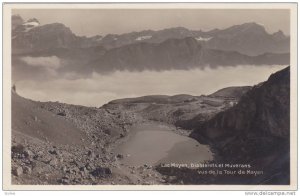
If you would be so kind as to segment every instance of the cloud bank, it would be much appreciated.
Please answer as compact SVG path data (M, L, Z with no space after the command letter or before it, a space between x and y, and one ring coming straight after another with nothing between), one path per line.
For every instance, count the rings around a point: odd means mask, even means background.
M43 57L37 57L25 56L27 57L22 57L21 60L27 64L27 65L35 67L43 67L49 69L58 69L61 65L60 59L59 58L55 56Z
M17 85L18 93L22 96L35 100L44 101L56 101L73 104L98 107L112 100L116 99L158 94L163 95L188 94L195 95L210 94L222 88L234 86L254 85L267 80L270 75L275 72L284 68L286 66L243 66L233 67L221 67L214 69L207 68L202 70L201 69L185 70L174 70L158 72L154 71L133 72L125 71L117 71L106 75L97 73L93 73L91 77L75 79L63 78L37 82L29 79L18 81Z

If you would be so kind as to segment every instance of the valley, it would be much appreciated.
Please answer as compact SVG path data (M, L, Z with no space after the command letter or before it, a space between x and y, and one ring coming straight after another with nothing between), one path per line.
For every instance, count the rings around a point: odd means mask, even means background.
M276 93L277 89L281 100L275 108L279 109L288 110L287 103L289 88L289 67L269 77L268 81L253 87L226 88L208 96L193 96L187 95L165 96L149 96L111 101L99 108L73 105L55 102L41 102L33 101L20 97L16 92L12 91L12 180L14 184L201 184L214 183L218 184L229 183L255 183L265 181L279 166L282 175L286 177L285 168L288 160L287 135L286 120L276 121L278 113L268 113L274 109L268 101L260 102L264 99L277 100L259 92L267 92L263 88L272 88L271 93ZM256 103L250 107L255 109L257 105L269 104L266 110L269 120L266 122L265 118L260 118L253 122L263 121L264 125L268 122L278 122L272 127L283 127L277 131L273 128L264 127L261 133L250 129L247 134L234 133L234 128L226 129L226 119L236 116L238 111L245 113L239 117L250 115L251 110L240 110L241 106L246 106L250 96ZM254 172L251 178L242 176L227 176L213 177L209 175L198 175L204 172L202 168L176 167L166 167L166 165L206 163L246 163L250 161L252 168L258 171L268 165L268 169L259 176ZM247 119L244 123L235 125L236 129L246 130L245 125L252 126L252 122ZM218 124L220 115L226 115L220 125ZM262 145L269 145L263 147L261 153L257 153L257 149ZM269 181L276 181L277 177L272 177ZM280 155L280 162L276 161Z
M12 15L11 44L11 92L5 92L11 94L11 129L6 131L11 131L11 182L15 185L225 185L259 185L263 184L282 185L290 185L290 36L285 34L280 30L273 32L259 22L245 22L240 24L230 21L231 26L223 26L210 30L191 30L180 26L155 30L132 31L127 33L87 36L76 35L71 29L60 21L44 23L35 18L23 18L19 15Z
M37 179L34 183L44 183L57 184L61 183L66 184L110 184L114 183L121 184L149 184L167 182L165 178L154 169L161 162L197 162L212 159L212 154L207 146L199 144L196 140L191 139L187 136L192 132L188 128L190 123L185 125L185 121L192 120L200 122L226 108L230 107L229 101L221 97L216 98L207 96L197 97L185 95L169 96L151 96L113 101L100 108L94 108L51 102L38 102L25 99L21 97L16 93L12 91L12 103L13 107L12 120L12 149L22 146L21 150L12 150L13 168L24 168L24 164L31 169L30 175L25 173L19 176L13 175L13 181L18 184ZM75 127L71 128L64 127L59 128L58 124L61 120ZM46 133L54 133L48 127L53 125L58 133L52 137ZM183 112L192 106L194 110L189 113ZM24 151L31 151L30 156L24 156ZM100 168L99 176L92 174ZM68 129L75 133L67 133ZM69 143L68 140L78 143ZM43 118L40 113L45 113ZM194 108L196 104L199 109ZM215 100L218 104L214 105ZM108 174L104 173L107 169Z

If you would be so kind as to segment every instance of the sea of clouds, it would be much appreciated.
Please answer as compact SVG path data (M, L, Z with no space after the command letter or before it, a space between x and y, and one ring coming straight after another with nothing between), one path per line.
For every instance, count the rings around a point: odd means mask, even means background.
M93 73L88 77L73 77L71 78L67 75L56 78L35 81L34 77L17 81L17 90L20 95L34 100L43 101L56 101L73 104L98 107L112 100L123 98L137 97L147 95L165 95L188 94L199 96L203 94L208 95L222 88L233 86L237 86L254 85L267 80L270 74L282 69L287 66L244 66L210 68L186 70L152 71L133 72L125 71L117 71L110 73L103 74L99 73ZM59 59L52 58L48 59L41 59L23 59L29 63L34 64L37 60L42 61L51 62L54 70L59 67Z

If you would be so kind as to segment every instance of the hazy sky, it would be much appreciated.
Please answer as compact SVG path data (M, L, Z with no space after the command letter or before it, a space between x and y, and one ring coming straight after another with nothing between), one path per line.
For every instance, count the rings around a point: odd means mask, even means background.
M260 9L243 9L234 10L216 9L172 9L160 10L150 9L138 10L122 9L118 10L106 9L75 9L43 9L45 10L39 9L15 9L12 14L18 14L26 20L35 17L43 24L58 22L62 23L71 28L74 33L78 35L84 35L88 36L97 35L103 35L111 33L117 34L150 29L153 30L158 30L166 28L182 26L194 30L210 30L216 28L222 29L230 26L247 22L254 22L263 24L268 32L272 33L281 30L286 34L289 34L290 30L290 19L289 10Z

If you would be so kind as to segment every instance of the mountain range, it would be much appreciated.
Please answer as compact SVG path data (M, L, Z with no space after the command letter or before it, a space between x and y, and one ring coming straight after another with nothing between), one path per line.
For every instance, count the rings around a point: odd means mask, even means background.
M274 64L289 64L289 52L290 38L281 31L271 34L268 33L262 25L255 23L248 23L237 25L224 29L216 29L209 31L193 30L189 30L183 27L170 28L157 31L149 30L138 32L133 32L119 35L113 34L109 34L104 36L100 35L89 37L75 35L71 29L60 23L56 23L41 25L37 19L33 18L25 21L19 16L14 15L12 18L12 48L13 60L19 59L25 56L36 57L56 56L65 62L65 69L73 72L76 66L86 70L98 72L120 70L158 70L200 68L208 66L214 67L219 66L251 64L251 65Z
M204 44L207 48L234 51L238 51L243 54L250 55L259 55L265 53L289 53L289 44L290 38L284 34L281 30L272 34L269 34L262 25L252 22L234 26L224 29L215 29L210 31L190 30L183 27L178 27L160 30L157 31L149 30L128 33L117 35L118 34L99 35L91 37L77 36L67 27L60 23L56 23L43 25L38 25L30 31L25 31L17 36L13 39L13 45L17 48L23 49L31 43L33 50L42 50L52 48L70 48L74 47L81 48L96 46L100 45L107 49L117 48L126 45L143 42L146 43L160 43L170 39L182 39L188 37L193 37L200 43ZM37 19L32 19L20 24L23 19L19 16L13 15L14 22L18 17L19 19L13 27L28 26L34 20L39 24ZM42 40L45 44L40 44ZM15 27L12 32L17 30Z

